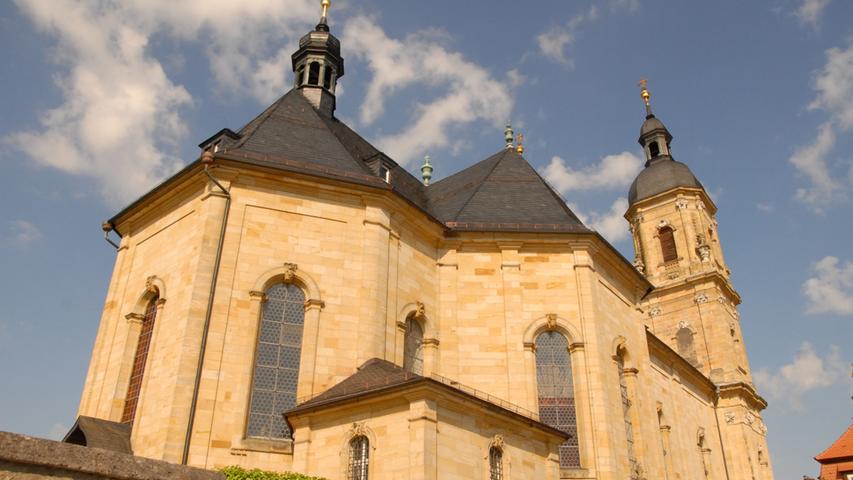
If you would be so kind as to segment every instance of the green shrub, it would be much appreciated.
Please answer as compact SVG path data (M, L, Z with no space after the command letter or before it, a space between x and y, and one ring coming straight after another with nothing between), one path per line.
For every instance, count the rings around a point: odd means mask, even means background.
M237 466L230 466L222 469L221 471L225 476L227 480L327 480L322 478L310 476L298 473L289 472L285 473L278 473L265 471L258 469L247 470Z

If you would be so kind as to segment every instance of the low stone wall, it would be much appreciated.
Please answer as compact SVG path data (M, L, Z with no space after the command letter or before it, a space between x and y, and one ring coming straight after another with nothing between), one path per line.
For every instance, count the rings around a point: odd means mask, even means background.
M139 457L112 451L75 445L6 432L0 432L0 480L33 480L40 479L63 480L90 480L112 479L121 480L160 480L171 479L194 480L225 480L221 473Z

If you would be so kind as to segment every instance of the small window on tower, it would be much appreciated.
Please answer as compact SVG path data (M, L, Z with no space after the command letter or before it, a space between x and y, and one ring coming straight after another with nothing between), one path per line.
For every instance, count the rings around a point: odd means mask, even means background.
M387 166L383 165L380 165L379 170L379 174L386 182L390 183L390 170Z
M328 90L331 89L332 78L333 70L330 66L326 66L324 74L324 78L323 87Z
M660 155L660 148L658 143L656 142L651 142L649 145L649 149L650 155L653 159L654 158Z
M659 232L659 237L662 253L664 263L675 261L679 258L678 257L672 228L667 226L660 229Z
M308 85L319 85L319 76L320 66L319 62L312 62L309 67L309 72Z

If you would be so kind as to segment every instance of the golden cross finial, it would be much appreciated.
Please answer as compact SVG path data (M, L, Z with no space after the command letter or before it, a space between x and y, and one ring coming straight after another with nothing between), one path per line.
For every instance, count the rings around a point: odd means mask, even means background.
M650 106L650 94L647 88L647 79L643 78L637 83L641 89L641 95L643 99L646 106Z
M323 0L321 1L322 11L322 16L323 18L327 17L328 9L329 9L331 4L330 0Z
M523 145L524 135L520 133L517 136L517 153L522 154L524 151L524 147Z

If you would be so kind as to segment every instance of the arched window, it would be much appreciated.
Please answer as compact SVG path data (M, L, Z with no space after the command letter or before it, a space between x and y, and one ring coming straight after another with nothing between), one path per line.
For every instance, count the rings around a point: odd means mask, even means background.
M633 424L631 418L631 414L630 410L631 406L627 384L624 373L625 368L624 363L624 350L620 348L617 352L617 366L623 413L626 436L626 441L629 464L629 472L631 480L639 479L639 465L636 458L634 444Z
M126 397L121 420L122 423L133 424L137 407L149 349L155 323L157 310L157 304L159 300L159 295L156 295L150 299L147 305L139 336Z
M540 420L544 423L571 435L571 438L559 447L560 463L561 468L580 468L580 462L576 423L576 415L571 364L567 339L557 331L546 331L536 336L535 345L536 369Z
M656 142L651 142L649 145L649 150L651 158L654 158L660 155L660 148L658 143Z
M663 258L663 262L669 262L677 260L678 257L674 237L672 227L666 226L659 230L659 236Z
M328 90L331 89L332 78L333 70L330 65L326 65L324 72L324 76L323 87Z
M304 320L305 298L303 291L297 285L281 283L272 286L266 291L258 337L248 421L247 435L251 437L276 438L289 438L291 433L281 414L296 405L296 394L299 370Z
M681 327L676 334L676 340L679 354L689 362L695 366L699 363L696 354L694 340L694 333L689 327Z
M490 480L503 480L504 476L503 475L502 450L496 446L492 446L489 451L489 464Z
M320 66L319 62L314 61L309 66L309 70L308 85L319 85Z
M350 442L349 447L349 462L347 474L347 480L368 480L369 456L369 441L367 437L363 435L355 436Z
M420 375L423 373L423 329L418 321L411 317L406 319L406 329L404 337L404 369L413 373Z

